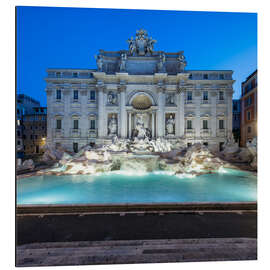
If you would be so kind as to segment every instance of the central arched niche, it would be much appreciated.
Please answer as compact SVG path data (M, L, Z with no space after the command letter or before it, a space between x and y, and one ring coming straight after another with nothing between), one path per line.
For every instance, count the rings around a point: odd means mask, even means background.
M131 104L135 109L144 110L148 109L152 106L152 102L150 98L146 95L142 94L138 94L132 101Z

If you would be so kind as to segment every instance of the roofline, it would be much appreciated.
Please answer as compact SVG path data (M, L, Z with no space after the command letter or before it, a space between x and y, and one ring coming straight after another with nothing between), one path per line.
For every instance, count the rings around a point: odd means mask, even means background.
M242 84L246 83L247 81L257 73L257 69L247 77L245 81L242 82Z

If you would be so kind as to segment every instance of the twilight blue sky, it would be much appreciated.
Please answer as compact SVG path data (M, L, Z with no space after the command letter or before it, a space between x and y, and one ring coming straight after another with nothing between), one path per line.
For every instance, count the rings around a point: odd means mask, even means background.
M241 82L257 68L257 14L253 13L196 12L178 11L158 11L76 8L17 7L17 91L31 96L36 99L40 100L42 105L46 105L45 82L46 68L96 68L95 56L99 49L114 51L128 48L127 39L135 36L136 30L142 28L147 30L150 36L157 40L154 49L168 52L175 52L183 50L188 64L186 69L204 69L208 70L223 69L230 69L234 71L233 77L236 81L234 85L234 98L240 97Z

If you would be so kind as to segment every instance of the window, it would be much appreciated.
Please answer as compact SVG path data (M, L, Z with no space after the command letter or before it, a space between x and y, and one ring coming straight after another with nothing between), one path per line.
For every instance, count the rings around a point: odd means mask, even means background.
M224 92L223 91L219 91L219 100L224 100Z
M61 121L62 123L61 119L57 119L56 122L56 129L61 129L62 128L61 125Z
M224 74L220 74L219 77L220 79L224 79Z
M190 101L192 100L192 91L188 91L187 94L187 100Z
M79 119L78 121L77 119L73 121L73 129L78 129L79 125Z
M219 150L222 151L223 151L224 147L224 142L220 142L219 145Z
M190 74L189 77L189 79L192 79L192 74Z
M21 135L20 130L17 130L17 136L20 136Z
M78 90L74 90L73 92L73 96L74 100L78 100Z
M247 120L251 120L251 112L249 110L247 113Z
M95 129L95 121L96 120L92 119L90 121L90 129Z
M39 154L39 147L40 146L36 145L36 150L35 148L37 154L38 152Z
M208 129L208 120L203 120L203 129Z
M192 120L187 120L187 129L192 129Z
M19 115L20 114L20 110L18 108L17 110L17 114Z
M31 125L30 127L31 131L33 128Z
M203 100L206 101L208 100L208 91L204 91L203 94Z
M42 107L40 110L43 114L44 110Z
M18 145L20 145L20 141L18 139L17 144Z
M248 126L248 133L251 133L251 128L252 127Z
M34 135L35 139L38 139L38 136L36 135Z
M73 146L73 150L76 154L78 151L78 143L75 143L74 141Z
M61 145L61 143L57 142L56 144L55 142L55 147L56 149L60 147Z
M192 146L192 143L187 143L187 147L188 147Z
M33 139L33 135L30 135L30 139Z
M95 100L96 99L95 94L96 96L96 92L94 91L90 91L90 100Z
M237 104L235 102L233 105L233 111L237 111Z
M207 147L208 146L208 142L204 142L203 145Z
M61 77L61 72L56 72L56 76L57 78Z
M223 120L219 120L219 129L224 129L224 120L222 119Z
M46 129L44 128L46 127L42 126L42 130Z
M251 88L252 90L255 86L255 80L254 78L251 82Z
M77 78L78 77L78 73L77 72L73 72L72 76L74 77L72 78Z
M56 98L57 100L61 100L61 90L56 90Z
M208 74L203 74L203 79L208 79Z

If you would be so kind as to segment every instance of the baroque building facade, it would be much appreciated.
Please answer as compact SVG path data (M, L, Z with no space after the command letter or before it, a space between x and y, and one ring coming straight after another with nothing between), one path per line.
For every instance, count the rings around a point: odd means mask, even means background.
M154 51L155 40L148 36L147 32L141 29L136 32L136 37L128 40L129 50L109 51L100 50L96 57L97 69L47 69L48 75L45 79L47 83L46 89L47 95L47 145L54 146L61 145L66 148L77 152L80 147L90 143L109 143L114 136L125 139L146 139L164 138L172 142L179 141L186 145L201 142L213 149L220 149L223 143L232 136L232 109L233 79L231 70L186 70L187 63L183 51L172 53L167 53L163 51Z

